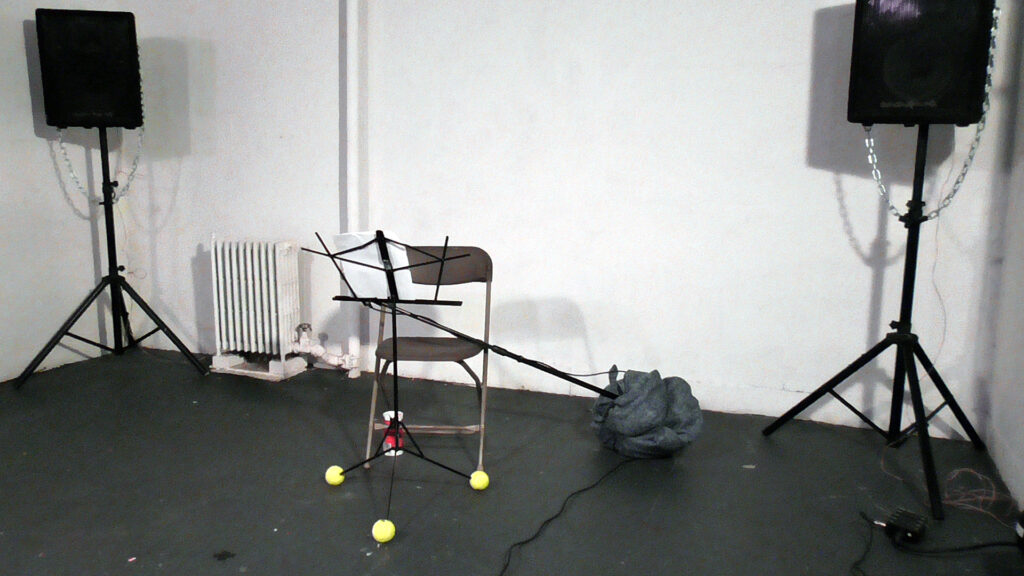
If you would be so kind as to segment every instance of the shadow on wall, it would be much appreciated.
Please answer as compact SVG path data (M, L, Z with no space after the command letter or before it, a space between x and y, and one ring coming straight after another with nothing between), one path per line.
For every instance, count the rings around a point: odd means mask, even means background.
M1022 223L1009 221L1015 167L1022 160L1017 137L1024 128L1020 110L1022 71L1024 64L1024 12L1018 8L1003 18L1001 26L1009 29L996 57L996 68L1009 71L999 85L1004 91L1000 98L1002 104L1001 113L994 122L1001 140L988 143L998 150L990 202L982 294L980 301L974 396L977 428L983 435L989 428L993 402L993 381L997 367L1010 360L1000 357L1000 353L1018 354L1015 347L999 341L998 337L1000 322L1019 314L1016 303L1021 301L1021 286L1006 285L1005 278L1019 276L1020 263L1006 263L1008 237L1022 228ZM999 93L999 87L995 87L993 96Z
M854 5L850 4L817 10L814 20L812 67L807 145L807 166L839 174L871 178L864 142L865 134L862 125L847 122L847 109L854 22ZM899 125L880 125L873 126L872 133L878 147L879 162L887 183L911 184L913 176L917 130ZM932 172L952 153L954 145L954 127L946 125L935 125L930 130L927 168Z
M195 333L176 316L184 294L171 288L175 285L174 278L166 278L166 273L175 267L162 265L168 255L177 253L177 223L180 219L179 199L181 194L182 160L192 153L191 143L189 53L184 42L165 38L143 38L139 42L144 112L145 143L140 147L141 163L138 178L146 186L137 194L134 187L123 191L132 195L132 209L128 212L135 230L146 233L148 253L140 266L150 272L150 304L171 328L183 336L192 335L198 340L203 331L201 322L196 324ZM122 160L117 176L125 180L129 166ZM127 252L130 273L135 264L130 257L141 252L141 247Z
M590 339L583 314L577 304L565 298L547 298L526 300L508 301L495 305L492 311L492 342L515 353L550 365L557 369L571 373L592 373L608 367L595 367ZM537 371L530 371L531 376L536 378L537 384L530 384L529 389L573 395L585 393L585 389ZM508 382L511 378L506 368L511 361L493 362L491 369L500 371L502 381ZM606 382L606 378L598 377L597 383L602 387Z
M146 136L145 155L148 160L188 157L191 153L192 129L190 115L189 51L184 41L168 38L145 38L139 40L139 47L144 107L144 121Z
M196 338L198 351L211 354L216 352L213 289L212 257L210 248L201 243L196 245L195 252L191 260L191 270L193 281L193 289L195 317L195 324L197 328L197 334Z

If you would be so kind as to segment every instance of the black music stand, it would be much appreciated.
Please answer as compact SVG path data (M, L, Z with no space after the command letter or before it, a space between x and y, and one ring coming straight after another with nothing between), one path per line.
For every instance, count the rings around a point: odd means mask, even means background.
M943 519L942 500L930 444L928 426L929 420L947 404L977 450L985 450L984 444L921 346L916 335L911 330L911 322L918 249L921 223L927 220L923 213L924 203L922 198L929 124L920 124L918 133L912 198L908 204L908 213L900 218L908 230L900 318L890 324L894 331L764 429L763 434L768 436L825 395L832 395L874 430L884 436L891 445L899 445L916 431L918 438L932 514L937 519ZM835 388L894 344L897 348L888 431L884 430L836 392ZM926 414L915 360L920 362L944 400L937 408ZM901 421L904 402L905 382L910 392L915 422L901 431Z
M373 239L352 248L333 253L318 233L316 237L323 248L323 252L302 248L308 252L330 258L351 295L333 297L337 301L358 302L368 307L383 310L391 315L393 365L393 417L388 420L383 439L371 456L347 468L332 466L327 470L326 477L329 483L336 485L344 482L344 471L362 466L383 456L403 454L405 449L414 456L469 480L475 490L484 490L490 481L482 470L466 474L426 456L399 416L399 401L397 337L397 319L399 315L410 318L485 349L585 388L613 400L618 398L618 394L591 384L542 362L519 355L495 345L452 329L430 318L401 307L408 304L442 306L459 306L462 302L437 299L445 262L467 256L447 256L448 238L446 238L440 259L415 247L386 238L383 232L378 230ZM438 264L438 276L433 299L401 299L394 274L414 267ZM387 297L364 297L357 295L346 277L339 262L371 268L385 274L387 281ZM426 255L428 260L419 264L395 267L388 247L390 243ZM378 266L344 257L347 254L376 246L382 264ZM394 536L394 525L386 518L374 524L374 538L385 543ZM388 528L383 534L378 534L378 528L383 522ZM391 492L389 488L387 510L390 516ZM411 449L400 441L407 437L411 443ZM393 482L394 466L391 477Z
M105 127L99 127L99 138L101 160L103 200L106 241L108 272L47 343L15 381L15 388L19 389L58 343L66 336L73 338L117 355L122 354L125 350L136 346L143 340L158 331L162 331L197 370L205 376L209 371L130 285L120 273L123 268L118 265L115 239L113 210L115 182L110 180L108 141ZM69 331L106 287L111 291L111 312L113 323L113 347L74 334ZM125 291L158 327L137 339L132 334L124 299Z
M400 411L399 391L397 319L402 312L400 305L414 304L440 306L460 306L462 301L437 299L437 289L433 299L403 299L398 291L395 273L418 266L438 264L438 288L445 261L465 256L447 257L448 238L441 258L432 257L422 264L397 267L393 265L388 244L399 245L412 251L417 248L386 238L383 232L378 230L372 240L350 249L332 253L318 233L317 237L324 249L324 253L307 250L331 258L351 295L335 296L334 300L346 302L357 302L372 308L376 307L390 313L391 319L393 363L392 409L395 416L389 419L383 438L370 457L345 468L331 467L328 471L329 483L340 484L343 480L345 470L354 470L383 456L397 456L406 452L416 457L471 481L472 485L486 487L486 483L476 484L474 474L479 478L482 471L467 474L427 456L398 415ZM344 262L380 271L387 277L387 297L366 297L356 294L346 277L339 262ZM374 245L379 254L382 267L346 258L350 253L366 249ZM394 536L394 528L389 519L391 500L396 459L393 463L391 479L393 483L389 487L386 518L377 523L386 522L390 527L390 534L384 537L379 536L375 524L374 537L383 543ZM404 439L408 439L412 446L404 444Z

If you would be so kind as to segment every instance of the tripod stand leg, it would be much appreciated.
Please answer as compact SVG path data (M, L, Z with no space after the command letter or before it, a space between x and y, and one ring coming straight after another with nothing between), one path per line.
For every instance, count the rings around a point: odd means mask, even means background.
M408 453L434 465L470 480L470 475L459 471L440 462L426 456L416 441L415 438L403 422L399 421L398 424L404 430L405 434L412 446L413 450L409 450Z
M942 501L938 484L928 429L928 421L923 402L919 379L914 361L914 350L909 346L901 346L899 352L903 355L915 418L915 425L919 441L922 463L933 517L940 521L943 517Z
M766 437L825 395L829 393L837 386L862 368L889 347L893 343L886 339L881 341L844 369L837 374L776 420L761 431Z
M125 303L122 287L123 281L121 277L115 274L110 282L111 290L111 304L113 327L114 353L119 354L123 353L125 349L133 347L136 343L134 339L128 317L128 312Z
M185 345L158 316L132 287L122 277L116 276L116 281L142 309L147 315L174 344L179 350L195 367L203 376L209 373L209 369L199 361Z
M39 365L84 313L95 300L103 290L110 282L110 277L104 277L100 282L64 323L15 381L15 388L20 389L23 384L34 372Z
M923 350L919 343L915 343L913 351L930 377L942 396L953 412L958 421L969 437L974 447L978 450L985 450L985 445L980 437L959 405L935 368Z
M889 428L888 432L886 436L888 441L892 442L900 437L901 433L906 377L905 357L902 351L904 344L897 344L898 350L896 355L890 411Z

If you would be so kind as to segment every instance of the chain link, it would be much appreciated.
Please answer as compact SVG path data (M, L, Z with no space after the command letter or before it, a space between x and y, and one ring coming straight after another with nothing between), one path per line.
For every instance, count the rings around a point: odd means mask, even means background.
M78 190L83 196L88 197L88 193L85 189L78 177L71 162L64 139L65 129L61 128L58 128L58 141L59 147L62 153L63 159L71 180Z
M867 148L868 156L868 160L872 168L871 172L873 178L877 185L880 196L884 199L887 204L889 211L898 218L902 216L898 209L893 204L889 192L882 179L881 171L878 166L878 161L874 146L874 139L871 135L871 125L865 125L864 128L866 133L865 144Z
M973 162L980 144L981 136L986 126L986 121L990 106L990 95L992 89L1000 10L997 5L993 11L993 19L990 35L982 111L969 151L949 193L940 201L938 207L927 213L924 220L931 220L937 218L942 210L949 206L959 191ZM878 188L879 194L885 201L890 212L899 219L904 216L893 204L888 190L883 182L881 172L879 168L874 139L871 134L871 125L865 125L865 144L867 151L867 158L872 170L872 176Z
M142 153L145 128L144 122L138 127L136 152L121 192L115 190L112 201L115 205L122 196L127 195L135 178ZM65 129L58 127L58 142L62 153L63 159L71 180L82 195L88 197L88 194L77 175L69 156L64 139ZM140 66L140 102L144 110L145 104L144 97L142 71Z
M126 181L120 192L115 192L113 199L115 205L118 200L129 192L131 185L135 178L142 152L143 144L144 126L140 126L138 130L136 153L126 178ZM69 156L64 138L65 129L58 127L58 142L69 177L78 190L82 195L87 197L88 193L82 184L74 168Z
M128 193L137 171L142 152L143 144L144 126L140 126L138 132L136 153L131 166L124 185L121 192L116 192L112 200L115 204L120 198ZM64 138L65 129L58 127L58 141L62 156L71 181L82 195L88 197L88 193L80 181L69 156Z
M119 198L129 193L137 171L139 162L142 155L145 127L144 124L139 126L137 134L137 143L136 152L121 192L115 194L113 201L116 203Z

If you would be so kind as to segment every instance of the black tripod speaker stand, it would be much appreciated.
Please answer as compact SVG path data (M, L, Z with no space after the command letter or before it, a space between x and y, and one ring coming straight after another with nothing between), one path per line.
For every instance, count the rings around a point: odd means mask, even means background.
M159 330L163 332L196 368L202 374L207 374L210 370L200 362L132 287L120 273L122 269L117 262L113 215L114 191L118 183L110 180L108 141L105 127L99 127L99 139L101 156L102 186L106 240L108 272L47 343L15 381L15 387L19 389L51 351L64 337L68 336L117 355L132 347ZM113 319L113 346L108 346L85 338L70 332L72 327L106 288L110 288L111 312ZM125 304L124 291L128 294L158 327L136 339L132 333Z
M929 126L921 123L918 132L912 198L908 205L908 212L900 219L908 229L900 315L899 320L890 324L895 331L888 334L878 343L763 430L764 435L769 435L828 393L832 395L876 431L885 436L889 443L898 444L915 432L917 433L932 514L937 519L943 519L942 500L937 478L928 430L929 420L947 404L977 450L985 450L985 445L926 354L917 337L911 330L911 322L920 230L920 224L925 221L922 197ZM897 347L888 430L884 430L851 404L834 391L837 387L891 346ZM919 362L943 398L943 402L930 413L926 413L922 397L920 380L915 361ZM901 431L905 386L909 389L914 416L914 423Z

